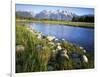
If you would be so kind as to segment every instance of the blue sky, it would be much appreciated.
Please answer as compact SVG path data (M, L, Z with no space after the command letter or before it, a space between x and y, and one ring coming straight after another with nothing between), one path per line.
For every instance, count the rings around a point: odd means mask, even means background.
M16 11L30 11L36 13L38 13L43 10L59 10L57 9L62 10L64 10L74 13L78 15L85 15L90 14L94 14L94 9L92 8L85 8L73 7L69 7L55 6L48 6L36 5L22 4L16 4Z

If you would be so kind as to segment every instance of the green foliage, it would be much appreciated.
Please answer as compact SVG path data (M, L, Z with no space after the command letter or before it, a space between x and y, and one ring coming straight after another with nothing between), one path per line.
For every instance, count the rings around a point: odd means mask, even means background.
M86 15L85 16L73 17L72 21L77 22L90 22L94 23L94 16L90 16Z

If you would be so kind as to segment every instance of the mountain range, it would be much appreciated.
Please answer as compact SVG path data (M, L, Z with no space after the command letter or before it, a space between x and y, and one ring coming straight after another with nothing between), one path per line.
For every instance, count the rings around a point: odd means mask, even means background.
M35 18L41 19L45 19L58 20L69 20L67 21L72 20L73 17L76 16L75 14L70 12L57 10L55 11L50 11L44 10L39 13L35 15Z
M94 17L94 15L91 15L91 14L79 16L74 13L63 10L54 10L56 11L48 10L44 10L40 12L35 14L34 12L22 11L16 11L16 17L20 17L29 18L44 19L55 20L61 20L72 21L73 19L74 17L74 19L82 17L82 18L87 17Z

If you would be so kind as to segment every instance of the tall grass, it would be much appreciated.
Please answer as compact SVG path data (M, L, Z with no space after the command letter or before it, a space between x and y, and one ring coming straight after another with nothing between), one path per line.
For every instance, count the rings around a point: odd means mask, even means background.
M47 41L45 39L41 41L42 40L37 40L36 36L34 35L33 37L33 34L28 31L25 26L16 26L16 45L23 45L25 48L24 52L16 52L16 72L22 72L37 71L46 71L47 69L47 64L50 56L51 50L49 47L47 47L45 42ZM42 48L37 48L37 45L41 45L44 47Z

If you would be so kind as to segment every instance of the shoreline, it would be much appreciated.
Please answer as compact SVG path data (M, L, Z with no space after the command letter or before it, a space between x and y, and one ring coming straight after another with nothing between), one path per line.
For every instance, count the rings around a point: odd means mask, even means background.
M80 22L76 22L66 21L68 22L63 21L59 21L51 20L53 21L49 20L34 20L22 19L23 20L19 19L16 19L16 22L25 22L34 23L38 23L51 24L55 24L68 26L77 27L86 28L90 28L94 29L94 23Z

